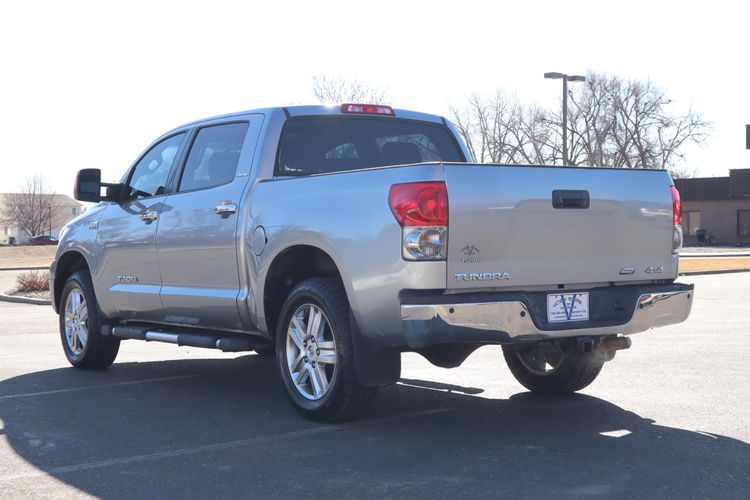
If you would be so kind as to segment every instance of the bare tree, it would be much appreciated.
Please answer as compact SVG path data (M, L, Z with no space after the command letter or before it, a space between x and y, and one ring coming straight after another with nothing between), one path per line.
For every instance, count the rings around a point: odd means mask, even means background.
M386 104L389 100L386 91L354 79L344 79L344 78L322 75L313 78L313 82L312 89L315 96L321 103L335 103L352 102L374 104Z
M706 141L712 126L690 108L683 114L673 112L674 104L663 91L647 81L626 81L618 77L589 73L585 84L576 86L569 94L569 158L571 164L631 168L667 168L676 175L689 175L689 171L683 166L685 157L684 146L690 143L701 145ZM561 162L562 136L562 121L560 112L522 104L515 97L509 98L500 91L488 100L474 94L462 108L451 108L451 114L476 159L482 162L553 164Z
M5 194L0 207L0 218L5 222L16 226L30 236L47 234L62 221L58 221L61 204L42 176L36 173L28 179L18 192Z
M451 116L457 127L464 137L472 155L477 161L497 163L535 163L540 164L552 162L559 149L553 139L554 133L544 111L536 106L525 106L514 96L508 96L498 90L495 95L488 99L476 94L472 95L466 105L461 108L451 107Z
M701 145L706 141L713 126L690 108L683 114L674 112L675 103L668 98L665 91L653 85L650 81L624 80L618 77L589 73L585 84L570 92L569 121L571 140L571 164L600 165L627 168L666 168L676 174L688 172L682 164L685 158L684 146L689 143ZM552 113L550 118L557 126L561 126L559 114Z

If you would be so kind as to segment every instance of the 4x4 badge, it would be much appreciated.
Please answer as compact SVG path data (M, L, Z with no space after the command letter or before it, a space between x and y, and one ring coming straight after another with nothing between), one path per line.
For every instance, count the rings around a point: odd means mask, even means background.
M652 266L648 266L650 267L646 268L645 272L651 274L658 273L662 273L665 271L664 270L663 266L654 267Z

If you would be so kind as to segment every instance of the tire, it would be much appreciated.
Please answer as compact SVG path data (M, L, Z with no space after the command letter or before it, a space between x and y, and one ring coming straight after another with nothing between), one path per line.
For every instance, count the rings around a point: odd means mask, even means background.
M353 419L361 413L377 392L377 388L365 386L359 383L355 368L350 325L350 309L344 288L338 280L327 278L316 278L302 282L293 288L281 310L277 330L276 355L283 382L290 400L295 408L307 419L322 422L338 422ZM316 316L320 326L313 336Z
M507 364L511 372L517 381L532 392L552 394L557 393L570 393L578 391L590 385L599 374L606 359L605 355L598 353L574 354L566 354L561 351L554 353L545 350L545 360L552 369L543 374L542 369L533 369L528 361L530 354L536 347L527 345L503 345L503 353Z
M82 369L103 369L109 367L114 361L119 350L120 340L114 337L106 337L101 334L101 320L99 310L90 275L85 271L77 271L67 278L61 294L59 313L59 326L62 344L65 355L72 366ZM80 334L85 332L85 338Z
M268 342L270 343L256 345L254 349L255 353L260 357L267 358L276 356L276 347L274 342Z

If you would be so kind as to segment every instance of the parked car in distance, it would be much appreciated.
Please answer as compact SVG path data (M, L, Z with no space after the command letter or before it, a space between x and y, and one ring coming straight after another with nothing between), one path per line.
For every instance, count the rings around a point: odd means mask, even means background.
M343 421L360 413L379 388L400 379L402 352L416 352L439 367L454 368L482 345L500 344L512 375L531 392L569 393L588 386L617 351L631 347L629 335L686 320L692 307L693 285L676 282L682 237L680 196L666 170L477 164L453 124L443 117L377 105L346 104L339 106L300 106L259 109L192 122L166 133L149 146L117 183L102 183L99 169L80 170L76 183L76 199L98 204L65 226L51 270L50 284L64 353L75 368L100 369L113 364L123 338L276 356L280 378L293 405L306 417L321 421ZM679 362L660 355L661 363ZM638 384L637 372L629 383Z
M36 246L43 245L58 245L59 242L57 238L49 235L41 235L39 236L35 236L28 239L28 245Z

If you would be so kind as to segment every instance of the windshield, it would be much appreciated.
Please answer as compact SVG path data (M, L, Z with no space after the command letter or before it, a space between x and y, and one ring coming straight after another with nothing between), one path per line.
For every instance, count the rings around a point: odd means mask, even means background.
M452 162L465 161L461 150L447 127L426 122L373 117L330 117L296 118L288 121L281 140L275 175L305 175L395 165L437 161Z

